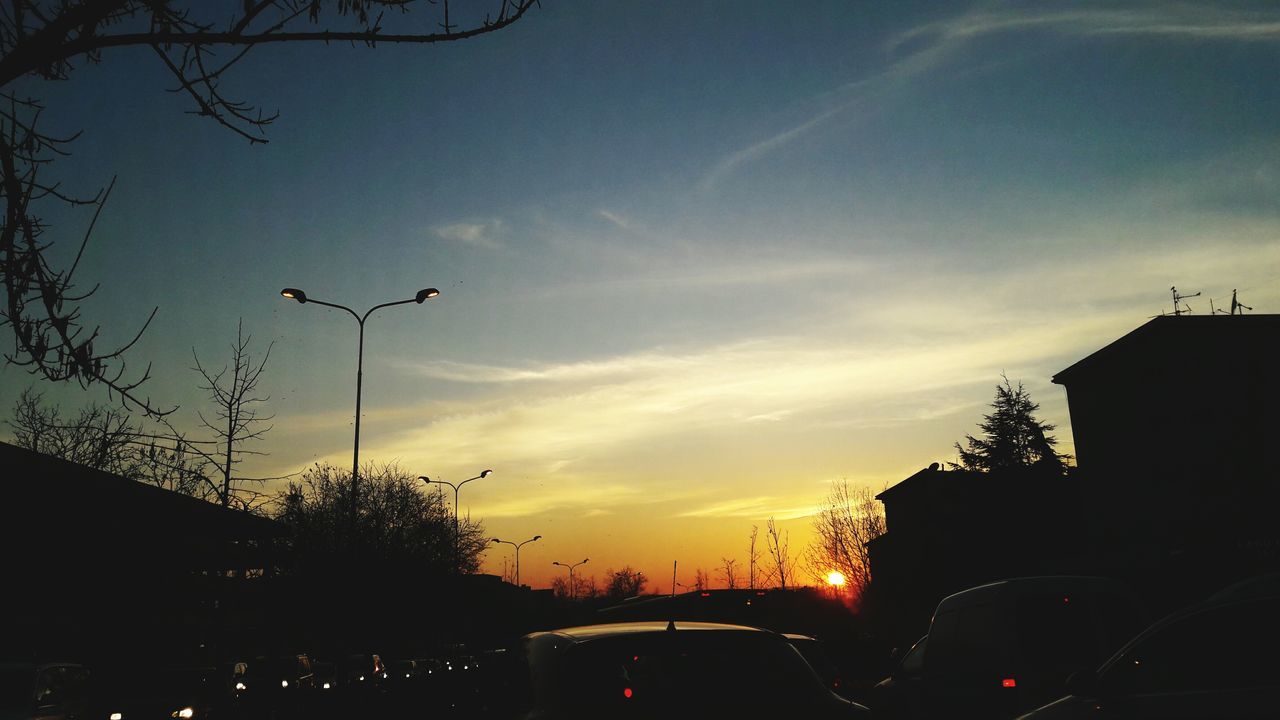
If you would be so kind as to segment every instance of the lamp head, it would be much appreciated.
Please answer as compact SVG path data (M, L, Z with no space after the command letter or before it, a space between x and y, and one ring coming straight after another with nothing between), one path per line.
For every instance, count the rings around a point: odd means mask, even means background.
M581 564L584 564L588 562L589 558L584 558L584 559Z
M426 288L417 292L415 296L415 302L419 304L423 303L425 300L437 297L441 292L435 288Z
M539 535L535 535L532 539L532 541L536 541L540 539L543 536Z
M491 469L486 469L481 472L479 476L481 478L485 478L493 472Z
M282 297L295 300L301 304L307 302L306 294L302 290L295 288L283 288L280 293Z
M432 482L430 478L427 476L419 476L419 480L423 481L424 483L428 483Z
M503 542L499 539L497 538L493 538L492 537L491 542L496 543L498 543Z

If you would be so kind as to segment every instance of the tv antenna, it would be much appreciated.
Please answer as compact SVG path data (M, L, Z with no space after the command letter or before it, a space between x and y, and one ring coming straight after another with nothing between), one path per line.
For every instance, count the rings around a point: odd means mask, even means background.
M1245 305L1237 300L1237 290L1233 288L1232 300L1230 314L1234 315L1238 314L1243 315L1245 310L1253 311L1253 307Z
M1183 302L1185 299L1200 296L1201 292L1197 291L1196 293L1188 295L1180 295L1174 285L1171 289L1173 301L1173 315L1180 316L1183 314L1190 314L1192 311L1189 305Z

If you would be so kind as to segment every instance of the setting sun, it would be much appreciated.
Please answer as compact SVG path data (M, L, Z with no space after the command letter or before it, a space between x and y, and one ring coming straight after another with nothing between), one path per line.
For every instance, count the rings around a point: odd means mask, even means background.
M843 587L846 583L846 579L844 575L838 571L831 571L826 577L826 582L833 587Z

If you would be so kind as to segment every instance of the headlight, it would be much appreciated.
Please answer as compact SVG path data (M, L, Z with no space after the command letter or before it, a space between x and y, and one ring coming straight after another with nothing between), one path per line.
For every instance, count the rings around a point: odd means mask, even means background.
M287 680L282 680L281 683L281 687L284 688L288 688L289 684Z
M109 715L109 720L123 720L123 714L119 712L114 712Z
M188 706L176 711L171 714L171 717L176 718L180 718L184 720L188 720L194 717L195 712L192 707Z
M328 682L324 682L322 686L322 689L330 689L332 685Z
M243 691L247 689L246 685L242 682L237 681L234 686L235 690L239 691ZM112 718L112 720L120 720L117 718Z

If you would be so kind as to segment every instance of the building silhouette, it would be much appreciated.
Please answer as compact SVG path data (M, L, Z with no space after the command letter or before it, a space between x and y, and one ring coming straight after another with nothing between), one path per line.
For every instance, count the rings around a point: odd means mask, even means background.
M1050 574L1095 574L1124 580L1147 599L1153 610L1170 609L1200 598L1235 580L1280 568L1280 525L1273 511L1280 496L1280 465L1269 457L1280 441L1280 315L1159 316L1053 376L1067 393L1078 466L1064 479L1049 479L1030 472L993 474L932 468L915 473L876 496L884 503L887 533L870 543L873 582L868 601L886 614L899 641L923 631L937 602L951 592L1005 577Z

